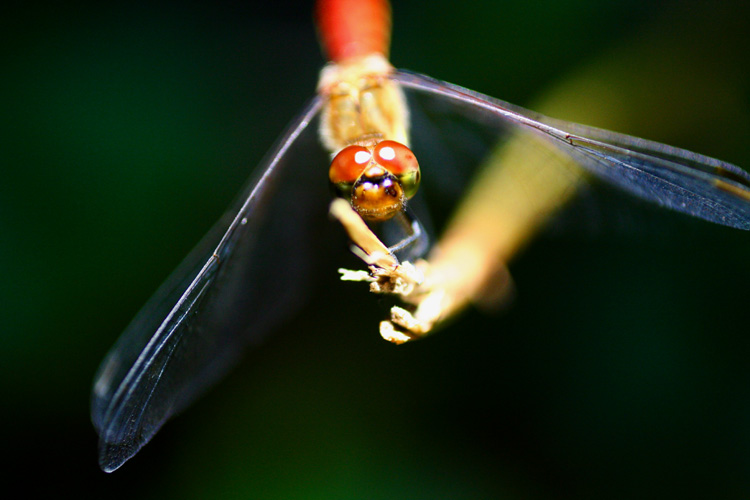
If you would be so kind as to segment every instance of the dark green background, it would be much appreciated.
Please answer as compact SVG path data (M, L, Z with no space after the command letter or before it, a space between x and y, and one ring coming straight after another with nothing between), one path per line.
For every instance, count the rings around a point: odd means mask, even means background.
M311 6L280 0L216 5L165 2L25 4L2 14L2 133L0 137L0 363L5 487L95 498L747 498L750 491L750 328L747 321L750 277L750 235L632 204L632 214L592 230L575 228L541 236L511 267L519 293L514 305L499 316L470 311L431 339L397 348L380 340L374 326L382 313L370 298L344 284L322 292L316 301L185 414L168 424L136 458L111 476L98 471L95 435L87 414L90 384L98 363L137 310L230 203L254 165L313 92L321 60L311 20ZM605 66L622 50L642 54L617 71L635 76L646 91L629 105L654 118L619 130L671 143L750 168L750 64L746 58L750 17L742 2L544 1L397 2L394 8L393 63L527 106L582 68ZM638 59L648 60L651 43L680 48L680 61L702 85L687 93L653 84L671 69L639 70ZM620 200L614 213L627 212L629 204ZM699 125L682 115L706 117Z

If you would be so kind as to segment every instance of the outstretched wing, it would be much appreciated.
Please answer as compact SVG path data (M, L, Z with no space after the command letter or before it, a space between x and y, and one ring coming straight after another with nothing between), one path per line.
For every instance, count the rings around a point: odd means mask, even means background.
M526 130L534 133L571 157L590 173L645 200L709 221L746 230L750 229L750 175L737 166L681 149L609 131L549 118L488 96L411 72L399 71L392 77L411 92L437 96L456 112L465 114L468 119L482 121L485 126L506 130Z
M305 234L314 230L314 219L325 221L327 189L326 178L308 164L320 161L325 164L326 156L318 144L316 126L310 126L320 111L322 99L316 96L289 128L258 168L235 208L224 216L147 303L123 333L106 357L96 375L91 404L92 419L100 437L100 465L106 472L117 469L149 441L168 418L185 407L227 371L236 362L246 344L259 342L273 325L289 315L291 307L300 301L308 268L309 247L316 239Z

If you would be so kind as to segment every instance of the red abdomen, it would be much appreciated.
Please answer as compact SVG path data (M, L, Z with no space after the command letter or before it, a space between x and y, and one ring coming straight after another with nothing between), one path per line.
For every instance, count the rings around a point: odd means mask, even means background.
M390 39L390 7L387 0L318 0L316 7L316 19L320 38L323 49L330 61L337 62L374 53L378 53L387 56Z

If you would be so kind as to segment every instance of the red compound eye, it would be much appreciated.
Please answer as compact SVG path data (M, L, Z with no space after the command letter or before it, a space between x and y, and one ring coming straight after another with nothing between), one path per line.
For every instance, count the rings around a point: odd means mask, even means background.
M400 143L389 140L379 142L374 149L374 157L375 161L397 176L412 172L419 170L419 166L416 158L412 151L406 146Z
M338 153L333 160L329 172L330 181L334 184L348 183L349 184L354 183L370 162L372 155L365 147L352 145L345 148Z

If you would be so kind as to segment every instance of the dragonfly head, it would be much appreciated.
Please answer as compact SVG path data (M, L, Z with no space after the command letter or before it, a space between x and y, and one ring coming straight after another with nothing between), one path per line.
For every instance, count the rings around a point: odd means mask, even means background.
M398 142L387 140L370 147L351 145L343 149L334 157L329 172L329 178L338 196L348 199L353 207L364 220L381 221L391 218L403 209L405 202L416 194L420 180L420 170L415 156L409 148Z

